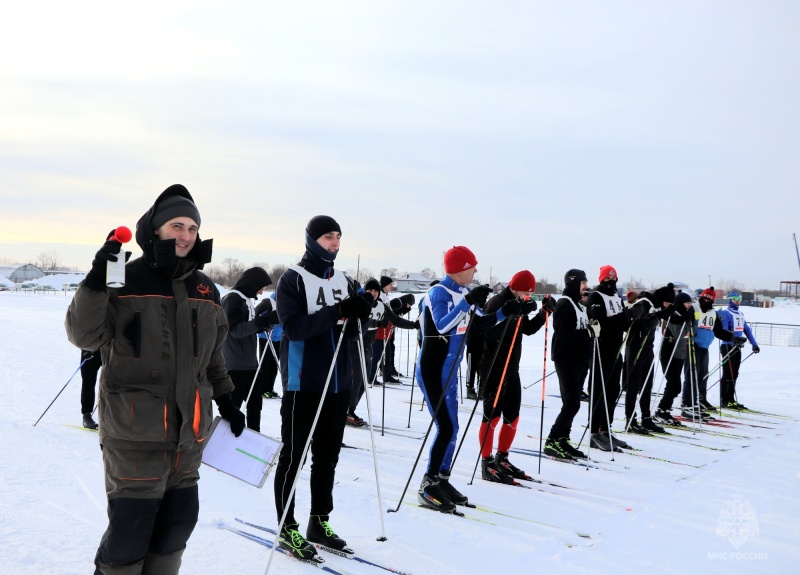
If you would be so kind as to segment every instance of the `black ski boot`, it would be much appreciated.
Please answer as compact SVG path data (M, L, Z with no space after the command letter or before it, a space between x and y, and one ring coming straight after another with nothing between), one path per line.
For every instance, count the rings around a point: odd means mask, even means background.
M569 455L574 458L581 459L586 459L587 457L584 453L573 446L568 438L565 437L558 440L559 445L563 451Z
M515 479L530 479L531 477L526 473L508 461L508 452L497 452L494 459L495 467Z
M649 431L639 424L639 423L635 415L629 420L627 427L628 432L643 435L649 435Z
M497 467L496 460L491 456L489 456L481 459L482 478L488 481L511 485L515 482L512 477Z
M704 397L702 397L699 402L700 406L705 410L710 411L716 411L719 409L713 405Z
M287 550L290 554L299 559L307 561L315 561L317 554L316 550L313 545L308 542L298 530L299 524L294 523L285 523L280 533L278 543L281 548Z
M467 399L472 400L477 400L478 396L473 387L467 387L466 394Z
M654 418L655 421L666 425L675 426L682 426L682 423L676 419L672 416L670 410L666 409L660 409L660 408L656 410Z
M611 441L608 434L605 432L591 434L590 442L590 446L597 449L608 452L612 451ZM622 451L616 440L614 440L613 451L618 452Z
M665 434L667 433L665 429L661 426L656 423L651 417L642 417L642 427L648 431L656 433Z
M468 497L458 491L450 482L450 474L448 473L440 472L440 487L446 496L453 504L465 506L469 504Z
M336 551L341 551L345 553L353 553L352 549L347 548L346 541L337 536L330 525L328 515L310 515L309 522L306 533L306 539L310 542L315 543Z
M619 447L625 449L633 449L628 443L612 433L609 433L610 437L613 441L614 447Z
M545 443L543 454L558 459L569 461L572 461L574 458L564 451L558 441L552 438L548 438Z
M455 504L448 499L444 490L441 486L441 482L438 475L431 476L426 474L424 476L418 492L418 500L421 505L445 513L453 513L456 509Z
M94 420L91 413L87 413L82 415L82 421L83 427L88 428L86 429L94 430L98 429L98 424Z

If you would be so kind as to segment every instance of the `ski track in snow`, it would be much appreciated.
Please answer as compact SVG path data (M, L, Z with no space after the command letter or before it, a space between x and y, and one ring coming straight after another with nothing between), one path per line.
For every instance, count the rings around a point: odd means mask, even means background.
M378 387L370 389L371 415L363 398L357 412L374 423L383 502L377 502L372 452L343 448L337 470L332 524L356 551L368 559L418 575L505 572L566 573L796 573L800 554L800 458L800 348L762 347L762 353L745 361L737 388L740 401L752 408L789 417L741 413L732 428L708 427L735 437L670 429L674 441L630 435L623 437L642 454L701 467L694 468L652 459L591 450L591 458L619 473L543 460L541 479L575 487L576 491L528 482L529 490L483 482L478 468L474 482L469 484L477 456L479 411L472 422L451 479L472 501L497 513L466 509L467 518L444 515L416 507L416 492L427 462L430 440L426 444L398 513L385 512L396 508L422 441L379 431L384 395ZM0 573L69 575L91 573L95 549L106 526L106 503L97 434L66 426L80 424L80 374L76 375L35 429L33 424L79 365L80 352L67 342L62 322L71 295L0 292L3 339L0 348L0 383L6 395L0 406L0 433L5 442L0 475ZM183 559L182 574L263 574L270 550L215 527L219 520L231 524L236 518L276 527L271 477L261 491L204 466L200 480L201 516ZM408 428L410 386L398 386L384 396L387 431L420 437L431 423L427 409L420 410L421 396L417 387ZM523 406L514 448L538 450L542 382L523 392ZM542 376L543 332L524 338L521 376L523 387ZM770 309L743 308L748 321L800 324L800 306L787 305ZM262 432L279 437L279 400L264 400ZM308 467L301 472L296 499L297 515L304 530L309 506ZM757 532L736 546L731 537L716 534L732 527L731 518L757 524ZM397 368L407 374L415 352L413 338L397 337ZM328 565L356 574L381 573L377 568L326 555ZM271 573L308 573L311 567L282 556L274 557ZM368 429L345 429L345 444L368 449L372 440ZM512 453L512 461L537 478L538 457ZM559 410L559 399L545 396L545 436ZM585 402L573 425L572 438L576 445L586 420ZM466 400L459 411L462 434L473 404ZM546 379L546 395L559 392L556 375ZM381 534L380 511L388 541L375 541ZM690 443L730 449L715 452ZM718 397L718 383L709 394L713 404ZM623 425L619 405L615 428ZM713 346L710 364L714 368L717 348ZM740 423L768 426L775 429L753 428Z

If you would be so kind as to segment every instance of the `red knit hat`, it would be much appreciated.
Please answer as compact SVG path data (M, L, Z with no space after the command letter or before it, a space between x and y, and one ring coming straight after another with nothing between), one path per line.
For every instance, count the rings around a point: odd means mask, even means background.
M605 265L600 267L599 280L597 280L601 283L607 279L613 274L615 280L618 276L618 275L614 267L610 265Z
M716 298L716 293L713 287L707 288L701 292L700 297L706 298L712 300L710 301L714 301Z
M631 304L633 304L637 300L639 296L638 292L634 291L635 290L631 290L627 292L626 297L626 301Z
M511 290L525 292L535 292L536 282L535 278L531 272L526 270L524 270L516 273L511 279L509 283L509 287Z
M478 262L473 252L466 247L462 246L454 246L445 253L444 258L445 272L449 274L456 273L469 269L476 266Z

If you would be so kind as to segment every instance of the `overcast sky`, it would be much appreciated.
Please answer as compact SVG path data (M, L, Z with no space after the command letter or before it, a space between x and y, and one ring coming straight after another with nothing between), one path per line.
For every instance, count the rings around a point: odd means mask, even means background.
M4 8L0 39L0 263L33 263L43 251L55 250L62 264L87 268L110 228L134 224L166 186L181 182L192 192L202 217L201 238L215 238L214 266L229 256L245 263L291 264L302 253L304 224L322 212L338 219L343 231L339 267L372 269L441 270L441 254L452 245L466 245L476 253L480 277L506 280L520 268L559 282L568 268L583 268L594 284L600 265L613 264L623 279L635 276L648 284L682 280L697 288L732 279L750 287L777 288L780 281L800 279L792 232L800 232L798 182L800 145L800 2L413 2L234 2L18 2Z

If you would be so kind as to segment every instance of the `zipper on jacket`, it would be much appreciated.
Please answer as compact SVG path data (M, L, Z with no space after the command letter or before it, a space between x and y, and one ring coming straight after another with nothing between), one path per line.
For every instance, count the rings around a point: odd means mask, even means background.
M193 342L193 354L196 359L198 357L199 349L199 345L197 329L198 319L197 309L192 307L192 320Z

